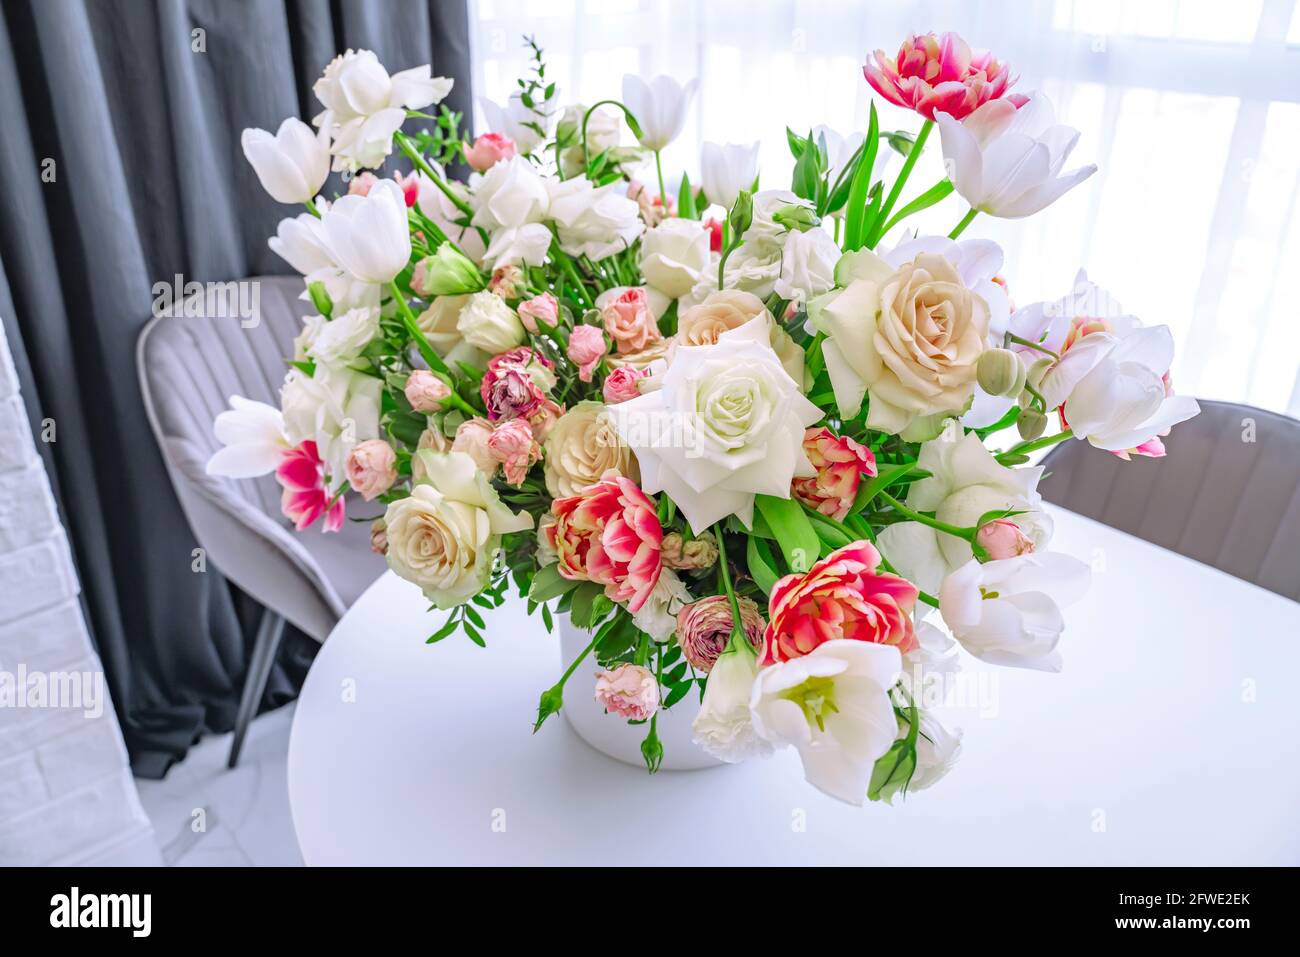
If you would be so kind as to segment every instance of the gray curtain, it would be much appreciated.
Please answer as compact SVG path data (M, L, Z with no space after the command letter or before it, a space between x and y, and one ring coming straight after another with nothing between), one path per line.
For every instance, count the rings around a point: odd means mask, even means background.
M285 210L266 196L239 151L239 131L251 125L273 130L287 115L310 117L320 110L310 87L332 56L348 47L373 49L391 71L424 64L457 80L449 105L470 115L468 16L465 0L4 0L0 12L0 309L38 441L52 423L54 441L40 442L79 566L84 602L137 775L160 776L203 733L231 728L257 613L212 569L194 573L190 551L197 546L174 497L143 412L134 362L135 338L150 314L153 283L176 275L202 282L290 270L265 244ZM288 643L264 705L291 698L313 650L305 641Z

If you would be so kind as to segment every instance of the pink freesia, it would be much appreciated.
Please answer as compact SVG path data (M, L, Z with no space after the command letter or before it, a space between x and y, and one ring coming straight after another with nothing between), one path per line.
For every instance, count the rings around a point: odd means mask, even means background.
M658 682L653 672L644 667L633 664L623 664L611 671L597 672L594 699L609 712L631 720L645 721L655 714L659 706Z
M489 132L482 134L464 151L467 164L476 171L482 173L501 161L510 159L516 155L517 149L515 142L508 137L498 133Z
M766 666L802 657L829 640L851 639L895 646L904 654L918 646L911 617L919 593L915 584L895 575L877 571L882 556L869 542L856 542L835 551L814 564L805 575L793 574L780 579L771 591L764 649L759 665Z
M607 352L607 347L603 333L593 325L578 325L571 332L566 355L578 367L579 379L583 382L591 382L595 370L600 364Z
M554 327L558 321L558 303L555 296L549 292L545 292L535 297L521 302L516 310L521 321L530 334L537 335L539 331L539 322Z
M1027 538L1016 523L1007 519L1000 519L988 523L981 527L976 536L976 542L985 549L991 561L1005 559L1034 552L1035 547L1031 539Z
M863 475L874 476L878 473L875 458L871 450L846 436L838 436L825 427L808 429L803 442L803 448L817 474L808 478L795 478L791 484L794 497L836 520L841 520L846 516L856 497Z
M276 471L276 478L283 488L281 503L282 513L293 522L298 531L306 529L324 514L324 532L337 532L342 527L345 515L345 504L342 494L331 505L331 497L325 486L323 464L314 441L307 440L295 448L286 450Z
M620 354L636 353L662 338L644 287L632 287L623 290L616 295L602 294L597 303L606 331L614 342Z
M527 421L522 419L512 419L498 425L487 438L486 447L493 459L502 465L506 482L517 487L522 484L530 468L541 458L542 450L535 440L531 427Z
M1004 96L1016 80L1006 65L998 62L989 52L973 53L967 43L957 34L949 32L937 36L932 33L910 36L901 46L896 58L889 58L879 49L862 69L869 84L889 102L912 110L932 121L938 111L960 120L988 101ZM1018 107L1026 101L1026 97L1016 94L1007 97Z
M629 612L636 613L643 606L658 582L662 571L661 549L663 533L654 504L633 481L610 470L597 482L576 495L553 500L551 510L556 520L544 530L548 543L559 558L558 570L563 577L575 580L590 580L604 585L607 597L625 604Z
M395 450L386 442L379 439L362 441L352 448L346 459L346 472L350 487L368 502L387 491L397 479Z
M603 398L607 404L617 404L637 397L641 394L637 382L649 374L649 369L636 369L629 366L621 366L611 371L603 383Z

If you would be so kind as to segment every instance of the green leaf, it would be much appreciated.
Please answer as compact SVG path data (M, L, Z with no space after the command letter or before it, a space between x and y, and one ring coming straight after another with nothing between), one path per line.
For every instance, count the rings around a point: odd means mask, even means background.
M769 594L780 577L776 564L769 545L762 539L755 536L748 537L746 550L748 567L751 575L762 592Z
M795 164L792 176L792 191L799 197L815 202L817 198L819 181L819 150L815 147L811 149L805 149ZM811 130L808 137L811 143Z
M870 800L891 803L894 796L900 793L904 793L916 769L916 756L915 745L905 739L896 741L889 751L876 762L868 788L867 796Z
M914 479L928 477L929 473L916 468L914 463L909 462L891 466L861 485L850 510L850 514L858 514L877 493L906 478Z
M799 160L804 152L807 141L787 126L786 128L787 142L794 160Z
M302 372L309 377L314 377L315 365L313 362L306 360L295 360L288 363L292 367Z
M427 639L426 643L432 644L443 640L457 630L459 622L454 613L446 623L431 636Z
M879 146L879 125L878 116L873 102L871 106L868 132L864 141L865 147L851 183L846 205L845 251L855 251L863 246L868 226L868 203L871 186L871 179Z
M483 617L476 609L469 605L462 606L465 616L475 625L481 628L485 627L485 623Z
M905 217L925 209L939 202L953 192L954 187L951 181L945 178L900 209L893 215L880 232L882 236Z
M678 196L678 214L680 218L695 220L699 220L699 212L696 206L694 193L687 174L683 173Z
M589 628L593 622L594 605L597 596L603 596L603 587L595 582L581 582L573 592L572 602L570 608L570 616L574 625L583 629Z
M801 505L792 499L759 494L755 501L758 510L776 537L787 564L793 571L800 572L806 571L816 559L820 552L821 540Z
M485 641L475 627L468 622L463 622L463 628L468 637L476 644L481 647L486 647Z
M694 684L693 680L683 683L674 685L663 701L663 706L665 709L670 708L684 697L690 691Z
M558 563L553 563L537 570L534 576L529 592L529 599L542 603L561 596L576 588L580 583L563 577L559 574Z

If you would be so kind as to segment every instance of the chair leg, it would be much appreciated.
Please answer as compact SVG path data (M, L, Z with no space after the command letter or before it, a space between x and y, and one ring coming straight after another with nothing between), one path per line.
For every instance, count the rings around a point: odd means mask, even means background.
M277 655L285 624L283 617L268 608L263 611L249 663L238 709L228 765L232 769L236 767L248 727L255 715L266 688L267 682Z

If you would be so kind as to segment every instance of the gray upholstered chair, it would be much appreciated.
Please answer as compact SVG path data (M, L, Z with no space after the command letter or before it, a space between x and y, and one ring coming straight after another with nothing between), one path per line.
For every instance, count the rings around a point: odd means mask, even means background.
M1164 442L1168 454L1162 459L1135 458L1129 463L1080 441L1069 441L1054 449L1042 462L1049 472L1039 485L1045 499L1295 600L1300 600L1300 421L1246 405L1203 400L1199 416L1175 426Z
M209 456L221 446L213 434L213 421L233 393L278 406L278 392L308 305L299 299L303 284L297 277L253 277L260 294L260 317L247 326L212 294L184 310L195 315L154 317L143 329L137 347L138 370L146 410L180 502L207 560L265 608L242 690L229 764L235 766L247 727L256 712L277 653L285 619L318 640L323 642L343 613L384 570L384 560L368 550L369 524L347 521L339 533L325 534L318 525L299 534L280 512L280 489L273 476L248 481L209 476L204 469Z

